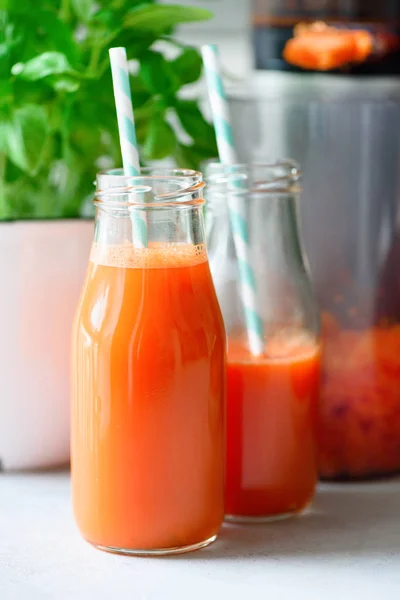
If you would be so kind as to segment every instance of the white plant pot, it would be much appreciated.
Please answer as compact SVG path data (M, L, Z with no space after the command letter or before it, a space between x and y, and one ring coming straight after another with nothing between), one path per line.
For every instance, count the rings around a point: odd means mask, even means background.
M93 222L81 220L58 220L54 221L28 221L0 223L0 461L4 469L28 469L48 467L65 464L69 462L70 349L70 338L72 321L87 267L89 251L93 235Z

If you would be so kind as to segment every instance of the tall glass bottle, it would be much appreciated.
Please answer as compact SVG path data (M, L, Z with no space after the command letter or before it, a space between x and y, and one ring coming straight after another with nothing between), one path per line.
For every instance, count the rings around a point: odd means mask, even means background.
M207 165L207 197L209 204L207 231L210 264L228 335L227 483L226 496L227 518L246 520L273 518L299 512L309 504L313 496L317 478L315 429L319 386L320 355L319 314L299 233L297 217L300 171L295 163L285 162L269 165L246 165L226 166L216 163ZM248 292L253 294L253 311L261 324L262 345L256 355L249 338ZM242 221L247 229L239 245L234 236L233 203L240 204ZM247 266L243 268L243 244ZM245 289L250 280L252 292Z
M79 529L85 539L101 549L128 554L169 554L200 548L215 540L224 515L225 409L225 331L209 268L204 241L202 183L201 174L191 171L146 171L138 177L125 177L117 170L99 175L97 180L95 236L87 275L76 317L73 334L72 474L74 512Z

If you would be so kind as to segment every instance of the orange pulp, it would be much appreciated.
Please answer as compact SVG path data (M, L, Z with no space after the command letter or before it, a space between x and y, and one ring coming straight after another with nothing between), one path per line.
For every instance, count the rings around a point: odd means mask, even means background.
M318 424L319 460L320 475L325 478L365 478L398 472L400 468L400 324L374 325L360 329L345 327L329 313L324 313L323 318L324 331L323 382L321 393L321 407Z

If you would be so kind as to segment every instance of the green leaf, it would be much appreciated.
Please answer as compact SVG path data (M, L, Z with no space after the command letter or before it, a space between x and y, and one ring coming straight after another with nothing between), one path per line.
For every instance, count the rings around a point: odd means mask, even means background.
M18 61L22 62L41 52L44 39L44 35L39 36L37 30L38 26L33 20L33 18L29 18L24 14L18 14L13 22L9 16L4 29L4 40L8 48L8 60L9 60L7 77L8 76L11 65ZM2 30L0 25L0 31Z
M32 5L32 0L0 0L0 10L6 10L12 14L24 14L33 8Z
M201 170L203 162L210 159L216 159L217 155L217 148L207 148L196 143L191 145L177 144L174 154L175 161L179 167L196 169Z
M116 30L120 28L121 24L118 20L117 15L114 11L106 8L98 10L94 15L92 19L91 26L98 26L100 25L110 32Z
M140 67L139 76L147 90L153 94L158 94L167 95L175 92L179 87L179 82L174 72L170 62L167 61L161 53L153 51L148 51L143 56Z
M0 81L3 83L8 80L9 76L9 49L6 43L0 43Z
M131 76L130 79L132 94L132 103L135 110L135 118L136 116L136 109L141 107L152 99L152 95L146 87L143 80L137 76Z
M73 93L77 91L80 87L80 83L75 79L71 77L65 76L58 76L54 77L50 76L49 81L50 85L59 93Z
M25 63L16 63L12 68L12 74L29 81L36 81L44 78L50 75L71 74L75 74L66 57L65 54L58 52L46 52L33 58Z
M203 159L196 151L195 147L192 145L190 146L182 144L177 144L175 151L174 156L177 166L183 168L187 168L198 169Z
M116 11L121 11L125 12L130 9L136 5L141 5L144 3L143 0L100 0L100 3L106 5ZM158 0L146 0L147 4L154 3Z
M49 133L49 128L47 112L44 107L33 105L26 105L16 110L15 110L11 120L5 123L1 131L6 154L13 163L23 171L32 175L36 174L41 164L47 144Z
M71 0L71 5L74 12L77 16L80 19L84 22L87 22L90 18L93 12L94 6L93 0Z
M161 112L163 112L155 99L151 98L140 106L136 108L134 112L135 124L138 125L139 123L148 122L153 118L160 115Z
M202 71L202 60L198 51L193 48L186 48L172 63L172 67L175 74L179 79L179 80L182 85L192 83L198 80Z
M175 109L178 117L185 131L195 140L199 140L204 146L207 142L212 146L215 139L214 129L212 125L206 121L197 104L195 101L183 100L178 100L175 105Z
M141 32L148 31L160 34L181 23L194 22L208 20L214 15L206 9L176 5L167 5L143 5L136 8L127 13L123 23L126 28L137 30Z
M146 160L156 160L171 156L175 150L176 144L176 136L171 126L161 117L156 117L151 120L147 133L143 149L143 155Z
M32 204L32 180L23 174L17 181L5 185L2 190L2 196L0 199L0 220L5 220L17 218L31 217L34 208Z
M19 51L24 39L24 33L20 23L17 24L13 23L7 23L4 28L4 30L2 33L2 45L1 53L2 57L6 56L11 57L11 55L14 50Z
M144 145L146 141L148 132L148 123L139 121L135 123L136 127L136 133L137 141L140 146Z
M73 30L60 20L57 15L52 12L43 10L39 13L38 18L42 27L45 31L45 34L52 49L63 53L71 64L76 64L79 57L79 46L75 41L73 37Z
M0 79L0 108L5 106L7 110L11 106L12 98L13 100L12 91L12 87L10 81L6 80Z

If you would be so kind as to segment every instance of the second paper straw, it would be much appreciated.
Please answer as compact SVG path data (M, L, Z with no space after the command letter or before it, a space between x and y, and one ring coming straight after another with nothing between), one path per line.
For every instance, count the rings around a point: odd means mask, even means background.
M134 119L133 107L132 102L126 49L122 47L116 47L109 50L110 59L119 133L124 175L127 176L140 176L140 166ZM147 246L147 225L144 219L137 214L132 214L132 224L133 236L140 246ZM136 213L139 211L135 210L132 212Z
M245 202L242 195L233 193L228 200L230 218L239 269L240 286L250 350L253 355L260 355L264 352L263 323L257 309L257 294L255 274L250 262L250 244ZM213 45L202 46L202 55L218 149L220 159L223 164L232 165L238 162L234 145L232 129L230 122L228 106L219 66L217 46Z

